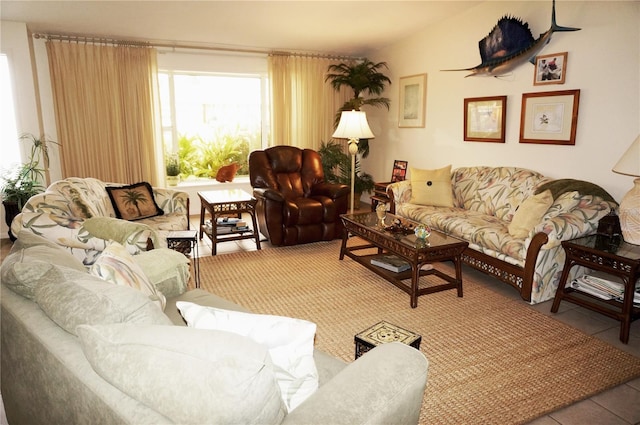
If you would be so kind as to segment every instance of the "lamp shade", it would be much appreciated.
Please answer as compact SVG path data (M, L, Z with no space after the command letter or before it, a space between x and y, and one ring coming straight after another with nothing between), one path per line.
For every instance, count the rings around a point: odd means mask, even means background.
M612 171L621 174L640 177L640 134L622 156L613 168Z
M369 127L365 112L352 110L353 111L343 111L338 125L333 135L334 138L357 139L369 139L375 137Z

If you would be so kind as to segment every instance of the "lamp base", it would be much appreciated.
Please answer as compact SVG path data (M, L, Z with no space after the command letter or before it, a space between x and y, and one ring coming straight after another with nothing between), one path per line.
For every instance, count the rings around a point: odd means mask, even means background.
M625 195L620 204L619 211L620 223L624 241L636 245L640 245L640 178L634 179L634 187Z

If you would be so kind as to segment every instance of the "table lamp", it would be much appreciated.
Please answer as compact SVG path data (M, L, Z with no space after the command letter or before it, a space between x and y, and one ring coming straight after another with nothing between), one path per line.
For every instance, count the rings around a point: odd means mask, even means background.
M626 242L640 246L640 178L634 180L634 186L623 198L619 207L619 211L620 223L623 237ZM639 135L620 159L613 168L612 171L617 173L636 177L640 177L640 135Z
M343 111L338 125L332 137L349 139L349 152L351 156L351 187L350 212L352 215L354 210L355 184L355 157L358 151L358 145L359 139L369 139L375 137L369 127L365 112L352 110L353 111Z

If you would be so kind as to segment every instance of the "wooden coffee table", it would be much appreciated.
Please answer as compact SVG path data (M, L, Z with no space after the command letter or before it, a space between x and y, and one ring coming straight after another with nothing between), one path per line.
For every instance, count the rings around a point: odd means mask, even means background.
M385 279L410 295L410 304L412 308L417 307L418 296L422 295L455 288L459 297L463 297L463 289L461 265L461 254L467 247L469 243L433 230L427 244L421 243L412 231L402 232L391 232L379 226L376 213L341 214L342 221L345 229L340 252L340 260L347 256ZM411 269L397 274L371 264L371 259L382 253L394 254L409 262ZM427 270L421 269L424 265L451 260L455 267L455 277L447 275L434 267ZM420 276L434 275L447 282L443 284L419 287ZM397 218L401 220L403 225L410 229L420 224L388 213L385 220L386 225L390 225ZM346 246L350 235L358 236L369 243L355 246ZM377 248L377 252L358 255L356 251L370 250Z

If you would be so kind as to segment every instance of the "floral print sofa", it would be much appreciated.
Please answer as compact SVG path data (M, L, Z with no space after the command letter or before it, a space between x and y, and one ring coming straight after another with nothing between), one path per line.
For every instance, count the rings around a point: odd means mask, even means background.
M118 240L126 248L129 253L134 255L153 247L166 247L166 235L171 231L189 229L189 201L187 192L161 188L152 188L153 197L158 207L162 210L162 214L135 221L129 221L118 219L106 188L125 186L117 183L106 183L94 178L81 178L71 177L53 183L42 193L30 198L21 211L14 219L11 225L11 232L16 235L24 229L44 237L67 249L86 265L91 265L108 244L110 239Z
M554 297L565 258L561 241L596 233L599 220L617 206L615 200L599 186L576 180L552 180L534 171L513 167L490 167L481 166L457 168L451 171L453 207L429 206L409 203L412 198L412 188L410 180L390 184L387 189L396 214L428 225L434 229L468 241L469 245L463 256L463 262L517 288L524 299L532 303L538 303ZM552 203L542 218L524 238L510 235L508 228L519 206L544 186L555 187ZM582 274L585 270L575 267L571 270L575 276ZM566 183L554 186L553 182Z

